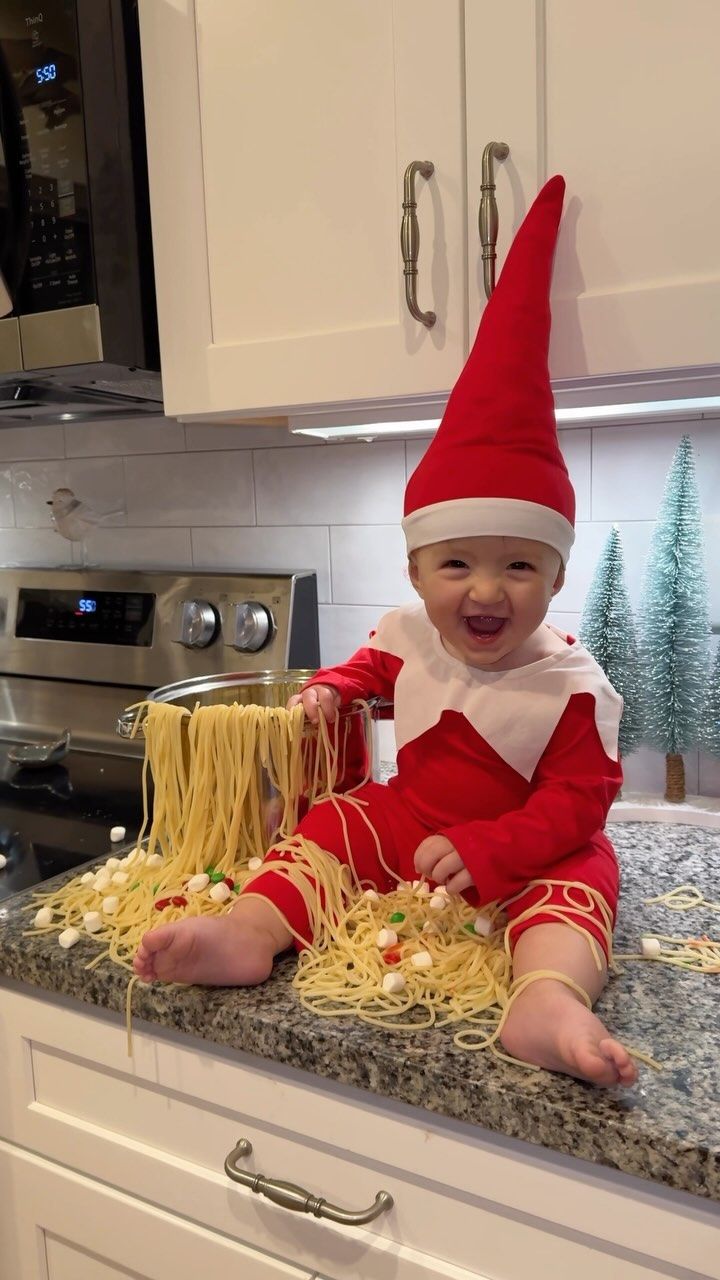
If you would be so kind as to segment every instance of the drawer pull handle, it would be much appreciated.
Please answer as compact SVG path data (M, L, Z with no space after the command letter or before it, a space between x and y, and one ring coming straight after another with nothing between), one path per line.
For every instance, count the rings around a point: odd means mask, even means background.
M434 174L434 165L428 161L414 161L405 169L404 184L403 214L401 224L401 245L407 305L412 317L429 329L436 323L436 314L432 311L421 312L417 300L417 265L419 249L419 223L416 215L417 203L415 197L415 175L419 172L423 178L428 179Z
M499 222L497 204L495 199L494 160L504 161L510 153L507 143L491 142L484 149L482 163L481 198L479 209L479 230L482 247L484 286L486 297L489 301L495 286L496 245L498 236Z
M354 1211L343 1209L311 1194L296 1184L268 1178L262 1175L238 1169L236 1161L252 1154L252 1143L246 1139L241 1139L227 1157L224 1164L225 1173L233 1180L247 1187L254 1192L265 1196L279 1206L298 1212L310 1213L319 1218L324 1218L346 1225L363 1225L376 1219L379 1215L393 1207L393 1197L385 1191L379 1191L372 1206L367 1209Z

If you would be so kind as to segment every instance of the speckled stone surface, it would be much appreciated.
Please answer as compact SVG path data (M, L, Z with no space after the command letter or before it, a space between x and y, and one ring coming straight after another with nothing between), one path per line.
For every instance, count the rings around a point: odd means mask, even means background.
M254 990L137 986L132 1007L140 1018L429 1110L699 1196L720 1200L720 976L693 975L656 963L629 963L610 983L597 1008L609 1027L625 1042L656 1056L665 1067L660 1075L641 1065L639 1084L630 1091L602 1090L547 1072L532 1073L482 1054L456 1049L450 1032L390 1033L361 1024L317 1018L301 1008L290 985L294 960L281 961L269 982ZM720 900L720 835L684 825L617 823L608 828L622 864L623 892L616 936L617 952L636 950L641 932L719 935L720 916L697 911L684 915L642 905L642 899L692 881L710 898ZM87 940L64 952L52 937L23 938L31 916L24 910L29 894L7 899L0 911L0 973L40 988L123 1013L127 978L125 972L108 965L89 972L83 967L94 951Z

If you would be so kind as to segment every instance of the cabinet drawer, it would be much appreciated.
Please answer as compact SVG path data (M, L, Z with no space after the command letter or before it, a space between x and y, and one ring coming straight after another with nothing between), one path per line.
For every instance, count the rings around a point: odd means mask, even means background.
M7 1075L0 1097L0 1136L189 1219L260 1248L264 1248L324 1274L375 1280L426 1280L441 1275L487 1274L498 1280L524 1280L530 1261L537 1280L604 1279L621 1256L623 1280L649 1280L655 1264L680 1266L720 1280L720 1230L713 1206L654 1197L650 1183L637 1193L610 1184L610 1174L585 1175L585 1166L558 1158L402 1107L243 1055L198 1048L186 1037L136 1030L133 1060L127 1058L121 1021L68 1008L4 990L0 1073ZM225 1158L241 1137L250 1140L253 1153L240 1163L254 1173L299 1184L313 1195L350 1209L368 1208L380 1189L391 1193L395 1206L364 1227L345 1227L290 1212L229 1181L224 1171Z

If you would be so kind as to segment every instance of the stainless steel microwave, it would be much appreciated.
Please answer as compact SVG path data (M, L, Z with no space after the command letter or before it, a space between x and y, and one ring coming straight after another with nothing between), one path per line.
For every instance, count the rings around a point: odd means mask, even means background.
M159 368L144 123L137 0L0 0L0 414L12 394L18 409L28 409L44 387L81 400L94 396L151 402L161 396L159 378L147 377Z

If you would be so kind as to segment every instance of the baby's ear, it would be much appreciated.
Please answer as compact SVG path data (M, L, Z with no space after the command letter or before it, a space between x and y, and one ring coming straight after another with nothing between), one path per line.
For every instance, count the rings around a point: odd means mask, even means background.
M422 597L419 585L419 569L413 554L411 553L408 558L408 575L412 585L418 594Z
M552 589L552 595L554 596L563 588L565 581L565 567L561 564Z

